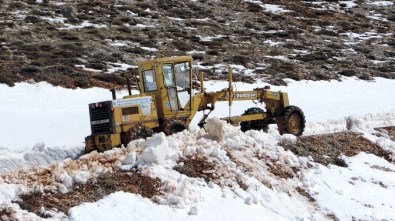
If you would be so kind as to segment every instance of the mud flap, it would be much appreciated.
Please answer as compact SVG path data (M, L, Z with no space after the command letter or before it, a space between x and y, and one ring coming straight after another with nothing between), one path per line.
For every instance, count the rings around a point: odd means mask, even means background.
M284 121L284 117L277 117L276 119L276 123L278 127L279 134L282 135L283 135L285 130Z

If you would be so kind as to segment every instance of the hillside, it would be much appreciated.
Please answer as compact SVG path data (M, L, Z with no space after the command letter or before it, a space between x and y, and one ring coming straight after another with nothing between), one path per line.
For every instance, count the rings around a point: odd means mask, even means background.
M24 81L35 82L44 81L70 88L80 87L85 88L95 86L105 87L122 86L126 81L118 75L129 72L137 61L149 58L190 54L198 61L198 69L204 71L209 79L222 79L226 64L234 64L235 71L241 74L236 78L250 82L260 79L275 85L286 85L284 78L316 80L338 79L342 76L354 76L367 80L373 77L395 78L395 42L394 7L391 1L276 1L269 0L255 1L216 1L212 0L198 1L129 1L125 0L113 1L31 1L10 1L2 0L0 6L0 83L12 85L16 82Z

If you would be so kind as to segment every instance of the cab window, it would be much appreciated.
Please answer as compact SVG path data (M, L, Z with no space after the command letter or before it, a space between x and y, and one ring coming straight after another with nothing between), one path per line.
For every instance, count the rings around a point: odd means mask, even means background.
M189 89L190 85L190 67L189 62L185 62L176 64L175 65L176 81L178 88L182 90Z
M171 64L163 64L162 69L163 69L164 81L165 86L175 86L174 74L173 69L173 65Z
M157 89L157 84L154 71L152 70L146 70L143 72L143 76L145 85L145 91L149 92L152 91L156 91Z

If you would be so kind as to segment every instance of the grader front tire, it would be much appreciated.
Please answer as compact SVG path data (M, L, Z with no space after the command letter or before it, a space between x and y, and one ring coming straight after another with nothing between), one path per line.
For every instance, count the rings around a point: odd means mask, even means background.
M162 129L165 134L169 136L170 135L180 132L186 129L188 129L188 126L182 122L178 120L169 120L165 122L164 121Z
M288 106L284 109L283 114L284 119L283 123L284 133L292 134L296 136L300 136L302 135L305 128L305 116L303 112L299 107L293 106Z
M249 130L262 130L265 132L269 131L268 130L268 124L264 121L266 120L256 120L252 121L245 121L240 123L240 130L243 132L245 132ZM262 113L264 113L264 111L260 108L255 107L247 109L244 113L243 116L246 115Z

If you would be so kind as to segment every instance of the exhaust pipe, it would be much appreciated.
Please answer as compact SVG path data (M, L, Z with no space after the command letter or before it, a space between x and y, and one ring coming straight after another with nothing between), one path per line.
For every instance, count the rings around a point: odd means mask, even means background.
M127 83L127 87L129 95L132 95L131 90L131 85L130 80L127 76L126 79Z
M132 95L131 90L131 85L130 80L128 76L122 73L121 76L121 77L125 77L127 85L127 87L129 95Z
M116 100L116 97L115 88L113 88L109 90L112 92L112 99L115 100Z

